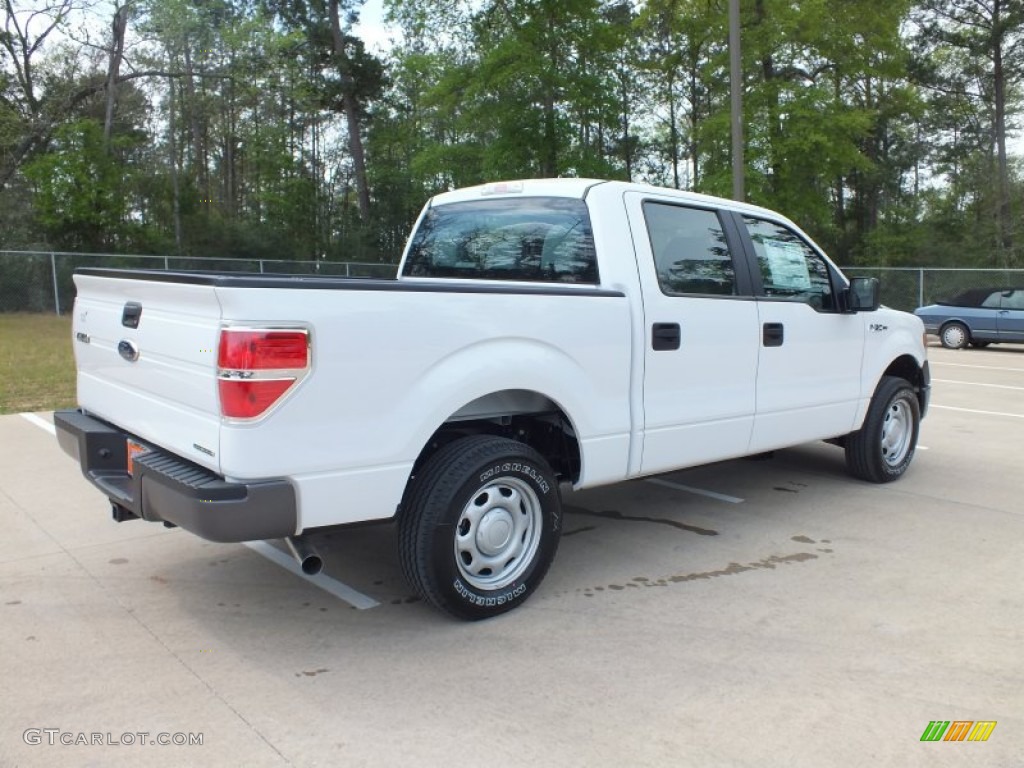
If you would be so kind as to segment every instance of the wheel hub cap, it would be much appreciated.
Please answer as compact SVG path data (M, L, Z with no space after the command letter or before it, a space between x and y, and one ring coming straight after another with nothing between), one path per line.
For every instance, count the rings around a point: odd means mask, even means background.
M945 332L945 340L948 345L955 348L963 346L966 341L966 335L963 330L963 329L957 326L949 327Z
M498 554L507 547L513 532L513 521L511 513L507 509L500 508L488 511L480 521L477 529L476 542L479 549L484 555L493 556Z
M513 477L501 477L480 487L463 508L456 526L454 540L454 552L458 569L462 578L476 589L491 590L503 588L523 576L531 565L539 547L543 526L543 509L537 494L527 482Z
M909 406L904 400L898 400L890 404L883 423L881 446L883 458L891 466L897 466L904 460L910 449L913 436L913 425Z

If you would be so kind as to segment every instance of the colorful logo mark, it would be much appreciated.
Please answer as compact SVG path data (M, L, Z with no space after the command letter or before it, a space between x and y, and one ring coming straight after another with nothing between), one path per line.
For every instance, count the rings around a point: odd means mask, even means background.
M998 721L930 721L919 741L929 742L942 741L987 741Z

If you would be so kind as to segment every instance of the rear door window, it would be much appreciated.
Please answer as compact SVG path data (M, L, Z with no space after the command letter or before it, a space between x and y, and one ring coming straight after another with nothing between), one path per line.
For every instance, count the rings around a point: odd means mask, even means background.
M719 217L714 211L671 204L648 201L642 206L651 243L659 285L665 295L719 295L732 296L738 293L735 267Z
M405 276L567 283L598 283L596 256L589 213L584 200L550 197L508 198L453 203L430 208L415 233L403 271Z

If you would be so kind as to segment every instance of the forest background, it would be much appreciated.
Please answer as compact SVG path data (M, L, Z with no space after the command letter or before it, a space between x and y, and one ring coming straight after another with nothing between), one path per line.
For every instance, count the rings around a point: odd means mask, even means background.
M731 190L727 0L383 0L393 40L371 50L360 37L359 0L4 0L0 47L0 249L393 263L422 204L435 192L482 182L525 177L578 176L632 180L728 196ZM1024 0L740 0L747 200L782 211L802 225L841 265L1024 268L1024 164L1019 137L1024 109Z

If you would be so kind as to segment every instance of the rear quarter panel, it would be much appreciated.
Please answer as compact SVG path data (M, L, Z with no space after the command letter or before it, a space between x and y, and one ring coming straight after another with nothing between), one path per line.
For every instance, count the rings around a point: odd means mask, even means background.
M234 479L289 476L298 484L303 528L393 516L414 461L434 431L456 411L479 396L510 389L534 390L559 404L569 415L580 438L585 475L625 474L630 430L630 308L625 297L598 296L585 288L576 295L451 293L437 292L292 289L217 288L225 323L293 323L299 318L311 328L312 372L282 405L254 423L229 423L221 430L221 464L224 475Z

